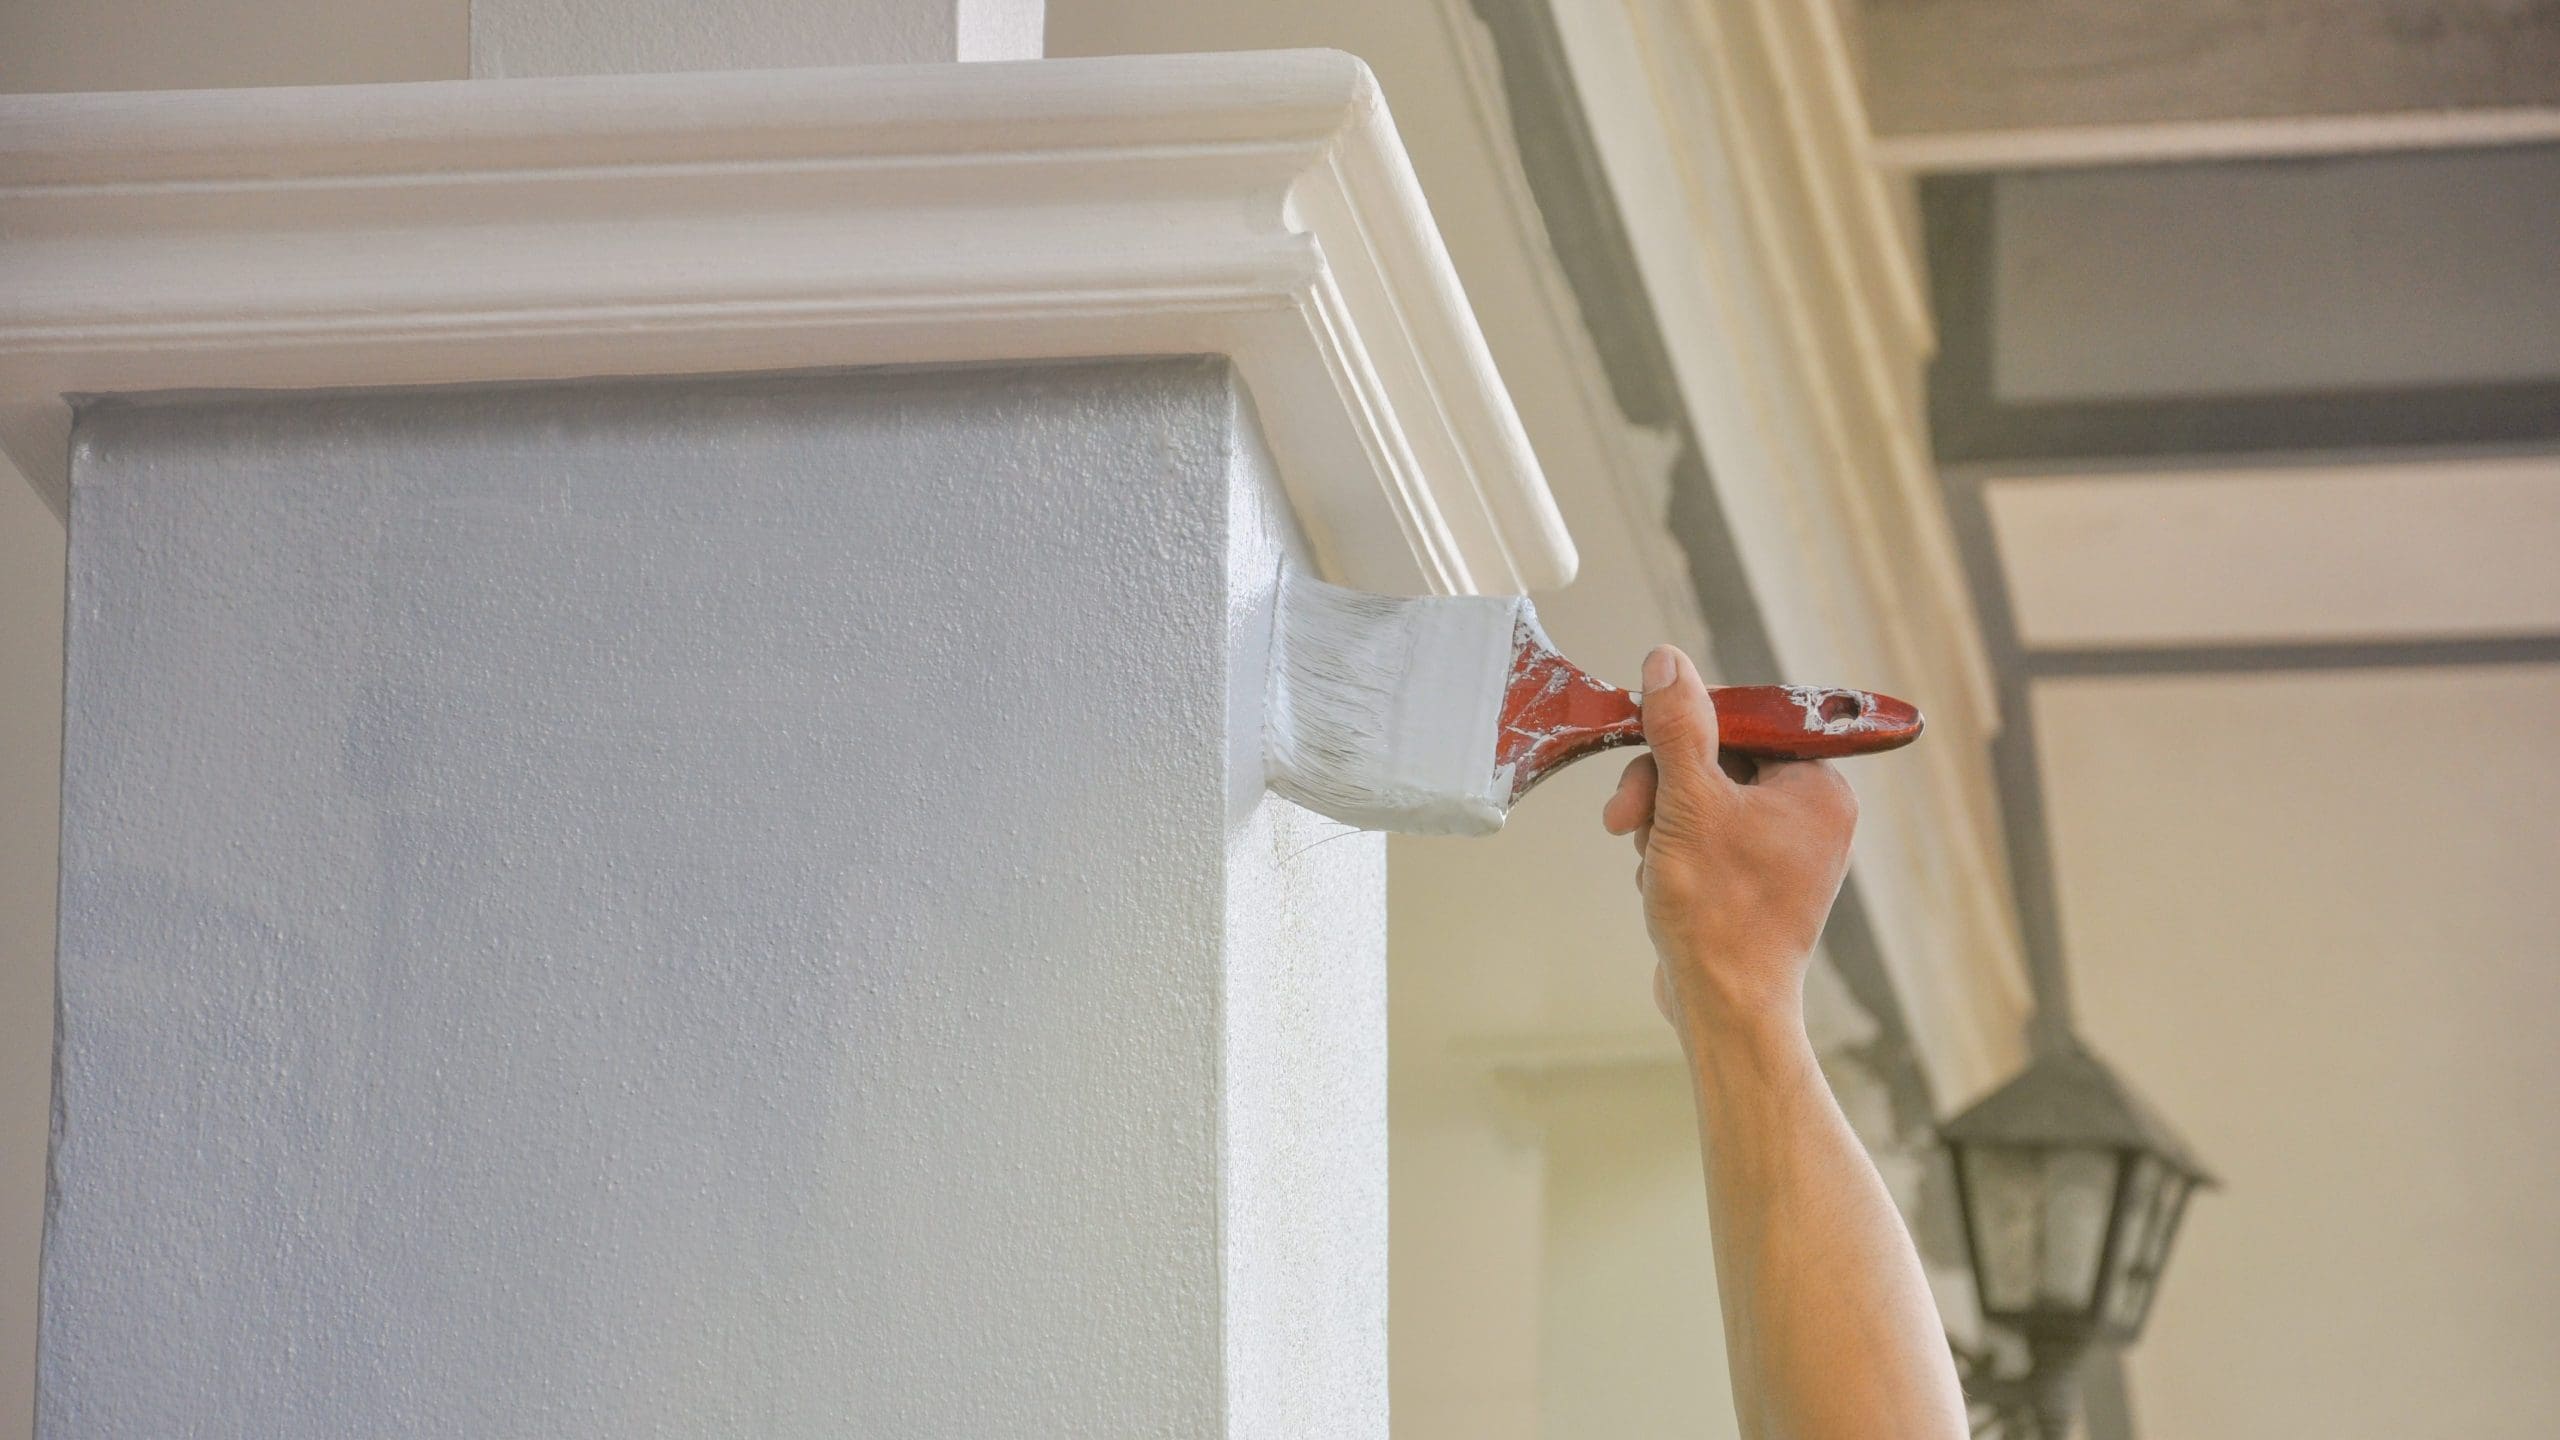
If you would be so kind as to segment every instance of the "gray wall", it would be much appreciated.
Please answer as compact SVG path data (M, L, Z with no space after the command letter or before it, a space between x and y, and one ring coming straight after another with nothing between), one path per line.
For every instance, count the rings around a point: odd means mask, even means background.
M43 1435L1211 1434L1224 1433L1383 1433L1383 853L1260 796L1260 638L1287 529L1223 365L1173 363L109 405L83 414L75 444L56 1203L45 1258Z

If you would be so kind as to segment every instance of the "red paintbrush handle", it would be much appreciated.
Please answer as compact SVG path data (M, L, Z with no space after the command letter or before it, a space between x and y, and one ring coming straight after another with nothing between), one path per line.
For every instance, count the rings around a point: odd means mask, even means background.
M1884 752L1909 744L1919 736L1925 722L1917 708L1892 697L1854 689L1764 685L1711 688L1710 694L1719 722L1720 749L1762 759L1797 760L1835 758Z
M1500 719L1495 764L1510 769L1512 800L1567 763L1597 751L1644 742L1638 695L1599 681L1555 652L1532 622L1522 625ZM1917 738L1925 722L1915 707L1894 698L1851 689L1764 685L1711 688L1722 752L1773 760L1835 758L1897 749Z

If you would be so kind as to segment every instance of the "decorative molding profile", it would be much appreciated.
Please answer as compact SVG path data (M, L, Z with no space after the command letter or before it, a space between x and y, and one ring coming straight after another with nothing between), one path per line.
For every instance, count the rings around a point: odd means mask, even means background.
M0 442L60 507L70 396L169 389L353 387L1176 353L1227 354L1253 396L1292 500L1329 571L1368 588L1471 594L1558 586L1574 575L1574 550L1366 65L1336 52L1267 53L198 92L0 97Z

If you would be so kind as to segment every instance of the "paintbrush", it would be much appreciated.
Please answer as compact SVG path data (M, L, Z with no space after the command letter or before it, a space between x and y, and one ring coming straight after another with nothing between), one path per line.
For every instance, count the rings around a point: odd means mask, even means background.
M1266 772L1274 792L1357 828L1428 834L1487 834L1501 828L1510 806L1548 775L1585 754L1643 742L1640 695L1597 680L1556 652L1526 597L1404 598L1347 589L1290 571L1282 577L1276 608L1265 731ZM1904 701L1854 689L1753 685L1711 688L1722 753L1766 760L1832 758L1895 749L1918 738L1924 718Z

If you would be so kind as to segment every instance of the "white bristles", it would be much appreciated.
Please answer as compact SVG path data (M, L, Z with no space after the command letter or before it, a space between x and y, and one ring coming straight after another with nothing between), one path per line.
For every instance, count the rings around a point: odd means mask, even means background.
M1266 774L1272 790L1320 813L1361 828L1429 834L1486 834L1501 828L1509 797L1509 777L1495 773L1496 732L1522 598L1399 598L1338 587L1291 571L1282 577L1275 627L1265 735Z

